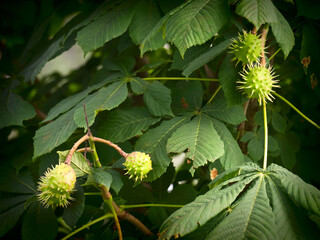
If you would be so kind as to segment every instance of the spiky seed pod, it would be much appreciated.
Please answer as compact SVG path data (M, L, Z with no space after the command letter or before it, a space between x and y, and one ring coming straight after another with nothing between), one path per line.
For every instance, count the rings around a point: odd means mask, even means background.
M129 179L130 178L135 177L135 182L139 179L141 180L146 177L148 173L152 170L152 162L149 155L142 152L138 152L133 152L128 155L125 162L125 163L122 164L126 167L127 173L125 173L130 175Z
M51 169L48 169L44 177L41 177L38 187L38 191L40 191L40 194L38 194L38 198L43 204L46 207L53 206L51 207L58 206L65 207L69 204L69 200L72 200L72 197L70 195L74 190L76 179L76 175L74 169L70 166L64 163L60 163Z
M281 87L275 84L279 81L274 79L275 78L274 73L271 67L267 68L261 65L248 65L248 70L244 69L240 74L244 80L236 82L242 84L236 88L243 90L245 94L246 94L251 98L257 98L259 101L260 106L263 99L267 99L272 102L272 98L274 98L271 93L275 91L271 87Z
M246 33L244 30L243 35L239 34L238 40L234 38L233 42L230 47L235 56L233 60L237 61L237 64L240 60L243 64L243 65L255 63L253 62L258 61L261 54L264 50L263 46L262 41L257 35L250 33Z

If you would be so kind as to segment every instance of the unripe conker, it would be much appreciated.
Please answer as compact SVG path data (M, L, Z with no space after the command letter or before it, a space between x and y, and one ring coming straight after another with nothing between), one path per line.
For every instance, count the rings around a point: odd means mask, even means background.
M129 179L130 178L135 177L136 182L139 178L141 180L146 177L148 173L152 170L152 162L149 155L145 153L136 151L131 153L126 157L126 161L122 164L126 167L127 173L125 173L130 175Z
M237 88L243 90L243 92L251 98L255 98L259 100L260 106L263 99L267 99L271 102L273 97L271 93L275 91L271 87L281 87L275 84L279 81L274 79L274 75L273 71L271 67L267 68L261 65L248 65L248 70L244 69L242 73L240 73L243 79L242 81L238 81L241 85Z
M38 191L40 191L40 194L38 194L38 198L43 204L46 207L53 206L51 207L58 206L65 207L69 204L69 200L72 200L72 197L70 195L74 190L76 179L76 175L74 170L71 166L64 163L60 163L51 169L48 169L44 177L41 177L38 187Z
M234 38L233 42L230 47L235 56L233 60L237 61L237 64L240 60L244 65L248 64L251 64L256 61L259 61L259 58L261 54L264 50L262 43L262 40L257 35L250 33L246 33L244 30L243 35L239 34L238 40Z

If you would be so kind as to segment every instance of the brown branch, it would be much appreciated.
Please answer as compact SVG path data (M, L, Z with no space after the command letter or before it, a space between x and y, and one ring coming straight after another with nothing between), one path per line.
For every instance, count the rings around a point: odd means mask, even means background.
M130 222L134 225L143 233L148 236L154 235L140 220L134 217L134 216L122 209L113 201L113 203L112 201L113 207L118 217L122 219L126 220ZM113 197L105 186L102 186L100 187L103 199L107 201Z
M256 35L257 31L257 29L258 28L254 27L253 28L251 31L252 34Z
M265 50L264 52L265 47L266 39L268 32L268 25L267 26L266 24L262 30L261 37L262 43L262 47L263 51L261 53L261 65L264 66L265 66L266 62L265 55Z
M69 165L71 164L71 160L74 153L80 145L81 144L85 141L89 139L89 136L86 134L75 143L69 152L65 161L65 164Z
M110 141L100 138L96 137L92 137L92 140L96 142L100 142L108 145L112 147L118 151L120 155L126 158L128 155L128 153L124 152L119 146L115 144Z

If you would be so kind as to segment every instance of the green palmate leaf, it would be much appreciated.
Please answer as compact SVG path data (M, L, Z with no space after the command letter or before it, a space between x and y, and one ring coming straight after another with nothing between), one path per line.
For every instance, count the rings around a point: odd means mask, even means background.
M145 38L150 32L161 18L161 13L159 9L158 10L157 2L154 0L142 0L137 4L134 16L131 23L129 27L129 34L134 43L139 44L143 43L142 42ZM155 38L161 39L160 42L164 40L162 40L161 32L158 32L156 37ZM162 47L164 44L163 42Z
M99 137L107 139L113 142L122 142L135 136L138 136L142 134L142 131L145 131L149 126L154 124L160 120L160 118L156 118L151 116L146 108L131 108L125 110L119 109L111 113L106 122L99 128L99 132L97 133Z
M100 184L110 189L111 185L113 181L113 176L109 171L104 168L106 167L101 167L103 168L96 168L92 173L93 180L96 184Z
M38 157L53 150L53 149L66 141L70 137L77 127L73 119L74 110L72 110L62 115L54 121L47 124L38 129L34 137L34 158Z
M211 118L212 123L217 132L221 139L224 145L224 154L219 158L221 163L225 170L231 169L244 163L244 158L240 148L237 142L234 138L231 133L225 125L221 122L215 119Z
M23 239L27 240L40 239L55 239L57 235L58 226L55 214L50 208L44 208L39 202L34 202L30 207L24 216L22 224L22 233Z
M178 83L176 87L172 89L172 108L177 115L179 112L194 111L194 110L199 111L203 103L203 87L201 82L199 81L182 81Z
M248 153L250 156L254 161L258 161L263 157L264 151L264 129L265 128L261 127L256 134L255 132L253 138L249 141L248 146Z
M168 139L172 134L175 130L187 122L188 122L191 116L190 115L186 116L180 117L175 117L168 121L164 121L157 127L148 131L140 137L136 144L135 148L136 150L145 152L150 154L152 162L152 166L153 170L147 175L146 181L153 181L159 177L165 172L171 161L171 158L168 157L166 149L166 144Z
M229 46L231 42L231 40L227 39L229 40L224 41L213 47L212 47L207 51L195 58L185 67L184 68L182 74L187 77L193 72L204 65L212 60L218 56L226 50Z
M201 111L220 120L234 125L240 124L242 122L246 120L243 109L241 105L237 105L230 107L228 107L228 103L226 99L223 95L219 95L219 98L218 96L214 99L212 104L208 105L205 106Z
M312 214L319 214L319 197L320 191L310 185L305 183L297 176L279 166L272 164L265 171L254 163L250 163L228 171L215 179L211 185L212 189L202 196L198 197L192 203L188 204L175 212L165 221L160 230L160 239L170 239L171 236L183 236L196 230L199 226L202 234L198 239L215 239L219 240L240 239L301 239L300 233L301 226L299 226L297 216L293 212L291 208L292 204L289 200L288 196L297 204L305 208Z
M275 12L277 16L278 21L276 22L271 22L270 25L272 29L273 35L274 35L276 40L280 46L284 54L285 58L287 57L289 53L292 49L295 43L295 40L293 32L289 24L277 8L275 8Z
M166 24L166 37L168 41L172 42L176 45L180 52L182 57L187 49L192 46L197 45L204 43L218 33L221 28L226 24L229 18L229 10L227 2L223 0L200 0L198 1L192 1L187 5L176 12L169 18Z
M176 8L169 12L159 21L145 38L142 42L141 47L141 56L146 52L151 50L155 50L159 48L163 47L166 42L166 41L161 38L159 38L159 31L160 33L162 29L163 30L164 25L170 16L181 9L186 5L192 1L190 0L187 1Z
M238 3L236 9L236 13L241 16L248 19L251 23L253 23L256 28L259 28L262 24L267 23L277 23L278 19L277 14L275 10L276 9L271 0L242 0L242 1Z
M272 178L276 177L276 179L280 180L282 190L287 193L294 203L302 207L306 210L311 212L319 216L320 214L320 191L313 186L304 182L301 178L284 168L274 164L271 164L268 168L272 173Z
M273 128L277 131L281 133L285 133L287 124L286 125L286 120L278 113L277 112L273 112L272 115L271 123L272 123Z
M270 136L268 136L268 151L272 152L277 151L279 150L279 146L277 141L274 137Z
M133 92L134 93L138 95L143 94L148 85L148 82L140 78L136 77L132 78L130 78L130 85Z
M107 42L114 38L119 36L124 33L127 29L130 23L134 13L135 5L133 5L133 1L127 1L122 4L115 7L86 26L78 32L77 37L77 41L83 50L85 55L89 52L103 46Z
M91 172L91 168L88 163L86 159L84 157L80 152L75 152L72 156L71 161L71 165L75 172L77 177L85 176L85 175L90 173ZM61 163L65 162L66 158L69 153L69 150L65 150L67 151L57 151L57 152L59 156L59 163Z
M0 237L4 236L16 223L21 217L22 214L25 210L25 202L31 195L27 194L29 195L21 195L13 197L7 198L3 198L3 196L1 196L0 205L1 206L0 213Z
M270 199L270 203L273 207L273 211L275 218L275 224L279 238L280 239L300 239L297 235L297 230L298 228L293 215L292 210L289 203L287 198L282 192L269 177L266 178L267 186L267 192Z
M149 84L145 90L143 97L145 103L150 113L155 116L173 115L170 107L171 103L171 93L170 89L166 87L161 83L156 81L151 84Z
M108 83L111 83L121 78L123 76L119 73L109 74L104 72L104 68L95 74L94 79L94 80L99 79L99 82L95 84L90 86L85 90L76 94L70 96L62 100L52 108L50 110L47 116L43 122L47 122L55 118L61 114L68 111L69 110L83 100L84 100L87 95L92 91L98 89L104 85Z
M122 188L124 184L121 177L120 173L114 170L110 169L108 169L108 171L112 176L113 180L111 184L111 188L116 192L117 195L121 189Z
M231 239L230 236L234 239L279 239L275 233L275 227L274 217L266 191L266 183L264 175L261 175L253 184L252 188L246 192L246 193L236 206L226 218L207 236L207 240L213 237L217 239Z
M44 121L45 122L51 121L52 120L59 116L61 114L68 111L69 110L83 100L89 93L88 89L78 93L70 96L64 99L57 104L52 108L50 110L47 116Z
M289 132L285 135L278 135L277 138L279 144L281 161L286 168L291 169L293 168L296 162L296 153L299 149L299 140L296 135L292 132Z
M25 210L25 202L18 204L13 208L12 208L7 211L1 213L0 216L0 237L4 236L17 222L21 217L21 216Z
M232 63L232 54L227 54L227 55L224 59L221 64L219 74L218 72L219 82L220 83L224 93L224 95L228 102L228 106L230 107L234 105L240 104L242 103L244 98L241 94L236 88L237 84L236 85L236 81L240 79L240 77L234 63Z
M11 92L10 92L9 89L2 91L0 93L0 113L1 117L0 124L0 129L4 127L15 125L19 126L23 126L23 121L26 120L33 118L36 114L34 107L27 102L25 101L19 96Z
M130 75L130 73L134 66L136 62L134 58L130 56L119 56L114 59L115 58L108 58L104 60L103 64L105 69L107 69L115 71L120 71L123 75L128 76Z
M168 239L172 236L183 236L193 231L198 227L203 225L212 218L218 214L232 204L232 203L243 190L247 184L251 182L257 176L253 176L246 179L244 181L238 182L232 185L228 189L224 189L220 191L216 191L214 188L202 196L197 197L193 202L189 204L178 210L169 217L163 224L160 230L160 239Z
M113 83L88 96L84 101L85 106L88 119L89 127L93 124L96 116L98 112L106 110L110 110L116 107L124 101L127 97L128 91L126 81L124 78L123 80ZM78 107L74 114L74 120L78 127L82 127L86 129L87 128L83 106Z
M0 192L0 213L2 213L12 208L21 203L24 203L26 200L35 195L25 194L19 194L4 192Z
M71 203L68 207L64 209L63 214L63 218L66 223L67 224L71 227L73 228L74 227L81 216L83 212L85 204L85 199L84 192L81 186L81 185L76 183L75 189L76 189L72 195L73 200L69 202Z
M187 149L186 157L193 160L193 167L196 168L205 164L209 161L213 162L224 154L224 145L219 136L214 128L210 119L204 115L199 115L190 122L177 129L168 140L167 147L167 152L181 153Z
M203 45L199 45L189 48L186 52L183 58L181 56L179 52L177 51L174 52L172 61L173 61L171 66L170 69L170 70L174 69L175 70L181 70L181 71L188 67L188 66L193 60L197 58L201 55L205 53L210 49L210 45L208 44L201 44Z
M6 192L18 193L27 194L34 194L37 192L36 189L37 188L29 171L25 169L21 170L18 175L14 170L14 169L8 166L4 166L1 170L0 175L0 190Z

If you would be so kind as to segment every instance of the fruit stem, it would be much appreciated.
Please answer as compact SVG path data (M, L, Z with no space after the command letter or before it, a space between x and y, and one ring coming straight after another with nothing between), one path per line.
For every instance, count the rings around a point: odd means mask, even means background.
M94 224L103 220L107 218L111 218L113 217L112 213L108 213L86 224L72 232L60 240L66 240L68 239L77 233L85 229Z
M206 78L193 78L177 77L151 77L147 78L141 78L147 81L150 80L184 80L188 81L188 80L205 81L215 81L215 82L219 81L218 79Z
M263 103L263 111L264 127L265 140L264 143L264 152L263 169L265 170L267 166L267 160L268 144L268 133L267 118L266 103L265 98L262 99Z
M280 48L269 58L269 62L273 57L275 57L277 53L282 49Z
M96 148L93 138L94 138L90 133L90 136L88 140L90 146L91 152L93 158L94 164L95 167L100 168L102 166L99 160L99 159Z
M80 145L81 144L87 140L89 139L89 138L88 134L86 134L75 143L69 152L65 161L65 164L69 165L71 164L71 160L74 153Z
M82 148L75 150L78 152L82 152L80 153L85 152L91 152L92 151L90 147L86 147L88 148Z
M293 109L301 116L306 120L317 128L320 129L320 126L314 122L306 116L298 109L290 102L285 98L283 97L279 94L275 92L273 92L273 95L277 96L279 98L287 104Z
M221 84L213 94L209 101L206 103L209 104L217 94L221 88Z
M180 205L164 204L137 204L135 205L120 205L120 208L123 209L135 208L150 207L158 207L175 208L180 208L184 206L185 205Z
M118 231L119 240L123 240L122 232L119 221L118 216L113 205L114 202L113 201L112 195L110 193L110 198L106 200L104 199L107 204L111 210L112 213L114 218L116 227L117 227Z
M92 140L96 142L100 142L108 145L112 147L118 151L120 155L126 158L128 155L128 153L124 152L119 146L115 144L110 141L100 138L96 137L92 137Z
M154 234L139 220L126 211L121 209L114 201L112 201L112 205L118 217L119 216L121 218L130 222L137 227L140 231L146 235L150 236ZM102 195L103 199L106 201L108 201L112 196L108 190L105 186L101 186L100 188Z

